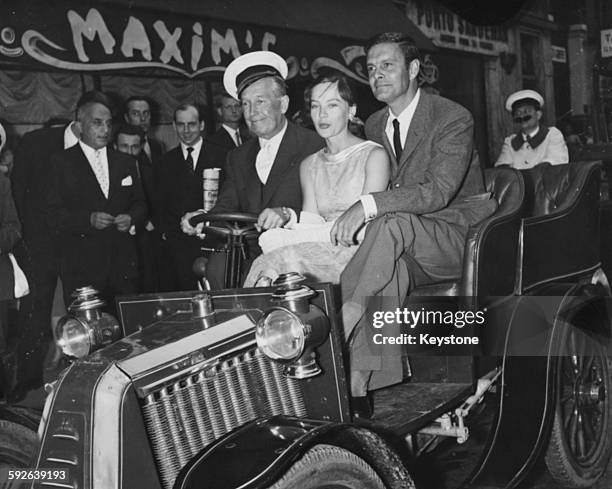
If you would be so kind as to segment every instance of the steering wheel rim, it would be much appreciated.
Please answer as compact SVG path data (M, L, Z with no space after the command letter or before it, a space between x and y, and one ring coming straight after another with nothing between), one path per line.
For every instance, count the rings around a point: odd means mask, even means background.
M190 225L194 227L201 223L205 223L203 227L203 232L209 231L225 237L229 236L244 237L256 236L260 233L254 228L258 218L258 214L247 212L220 212L218 213L202 213L192 217L189 221ZM220 222L224 227L210 225L209 222Z

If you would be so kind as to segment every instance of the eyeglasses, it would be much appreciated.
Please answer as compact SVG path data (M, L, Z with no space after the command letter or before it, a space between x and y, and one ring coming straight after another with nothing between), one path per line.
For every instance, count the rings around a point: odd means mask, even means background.
M530 114L526 114L528 115L514 117L513 121L516 123L523 123L528 121L534 116Z

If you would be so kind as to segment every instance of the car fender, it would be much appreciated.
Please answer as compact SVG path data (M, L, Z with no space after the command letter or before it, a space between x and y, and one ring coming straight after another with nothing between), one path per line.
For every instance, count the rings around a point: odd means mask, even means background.
M485 449L477 467L469 478L467 485L475 487L491 485L508 489L515 487L525 478L547 445L555 409L555 383L558 355L562 347L560 340L563 328L576 327L584 330L588 334L609 338L610 332L604 321L576 322L576 318L587 313L607 313L611 302L608 288L599 284L558 283L549 285L528 296L517 297L512 306L502 360L502 377L499 386L500 405ZM538 314L533 314L534 304L539 307ZM527 324L524 320L525 316L531 318Z
M181 470L174 485L174 489L192 489L205 487L209 489L255 489L268 487L278 479L300 458L312 447L322 443L336 446L351 451L368 463L378 474L389 489L413 487L409 473L398 455L384 439L368 429L345 423L335 423L279 416L253 421L230 433L202 451Z

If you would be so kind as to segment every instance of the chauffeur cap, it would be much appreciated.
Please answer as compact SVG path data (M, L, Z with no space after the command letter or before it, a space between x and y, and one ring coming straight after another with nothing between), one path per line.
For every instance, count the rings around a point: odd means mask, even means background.
M286 79L288 72L288 67L284 59L277 54L269 51L257 51L242 55L231 62L225 71L223 79L224 88L232 97L239 99L241 92L250 85L262 78L274 76Z
M519 106L529 104L534 105L539 111L544 105L544 100L542 96L537 92L533 90L520 90L510 95L507 99L505 105L506 110L511 113Z

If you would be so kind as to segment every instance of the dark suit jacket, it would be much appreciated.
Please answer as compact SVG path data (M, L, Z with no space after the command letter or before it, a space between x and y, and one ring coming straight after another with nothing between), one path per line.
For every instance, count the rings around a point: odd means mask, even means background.
M12 197L10 180L0 173L0 301L14 298L14 276L11 262L8 255L21 237L21 229Z
M180 230L180 220L186 212L202 208L203 204L203 171L207 168L213 168L217 166L208 158L207 149L204 143L200 152L194 173L189 172L184 159L180 145L167 152L162 159L160 170L159 192L162 210L160 224L160 230L169 238L181 238L188 237Z
M50 178L45 195L46 209L45 214L51 226L58 230L61 249L61 275L65 282L82 285L102 283L110 277L120 275L129 279L137 278L137 257L134 237L127 232L119 232L114 225L99 231L90 225L91 212L102 211L112 215L129 214L135 227L142 226L146 213L146 205L137 172L134 159L122 153L107 149L109 172L109 195L106 199L80 144L52 156Z
M255 163L258 152L260 148L258 138L254 137L228 154L225 170L226 179L223 185L216 205L210 212L224 212L235 211L259 213L265 208L272 207L286 206L294 209L298 215L301 210L302 202L302 195L299 177L299 168L301 161L323 147L324 141L314 132L288 122L288 126L281 143L266 184L262 185L257 174Z
M234 140L224 128L220 127L215 133L205 139L205 143L210 161L220 168L225 166L226 159L228 152L236 148L237 147ZM240 127L240 132L243 145L250 137L248 131Z
M373 194L379 215L390 212L401 211L430 217L466 227L480 221L495 210L494 201L475 197L486 192L477 153L473 147L473 120L471 114L463 107L445 98L427 93L421 90L418 104L403 146L403 151L398 165L394 168L390 190ZM366 134L369 139L384 145L394 165L396 160L385 132L388 115L388 107L373 114L366 122Z
M159 193L160 169L162 157L163 156L161 143L151 138L147 138L151 151L151 155L150 159L143 149L137 159L138 168L145 197L148 210L147 217L154 225L156 229L159 228L159 223L161 210L161 206Z
M51 155L64 150L64 127L54 127L35 130L25 134L21 139L15 151L14 160L14 167L11 175L13 194L17 210L24 229L24 236L29 242L33 239L41 240L47 243L53 233L43 215L44 205L42 198L45 193L49 178L49 166Z

